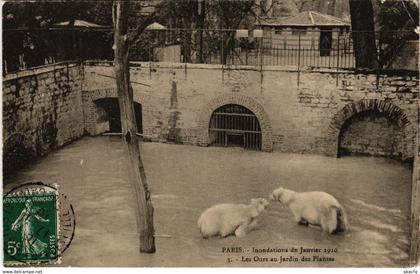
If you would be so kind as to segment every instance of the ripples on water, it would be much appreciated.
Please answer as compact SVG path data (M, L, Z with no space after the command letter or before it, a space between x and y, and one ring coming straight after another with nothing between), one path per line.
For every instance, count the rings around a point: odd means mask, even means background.
M88 265L99 266L226 266L227 255L221 252L222 247L237 246L245 248L285 248L298 247L339 248L334 263L304 263L299 264L247 263L234 262L228 265L243 266L404 266L408 258L409 207L411 170L395 161L381 158L348 157L338 159L320 156L247 151L237 148L210 148L152 143L142 143L144 163L152 192L152 199L155 209L155 224L156 234L171 235L171 238L156 238L157 253L153 255L139 255L138 250L132 192L127 178L128 170L123 146L119 138L97 137L83 139L49 155L8 181L6 188L27 180L40 180L60 183L62 191L70 197L76 212L77 224L76 238L63 258L63 265L84 266ZM339 236L329 236L322 233L319 228L298 226L294 223L291 212L277 203L272 203L261 216L259 228L243 238L228 237L223 239L202 239L195 223L203 210L216 203L247 203L253 197L266 197L271 191L280 186L299 191L326 191L335 196L346 209L351 227L348 234Z

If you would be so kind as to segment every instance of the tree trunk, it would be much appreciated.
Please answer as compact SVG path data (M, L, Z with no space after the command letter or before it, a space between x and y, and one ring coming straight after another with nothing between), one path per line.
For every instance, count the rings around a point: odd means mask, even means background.
M198 23L200 31L199 32L199 61L200 63L204 63L204 59L203 52L204 54L203 47L203 32L205 19L206 11L206 4L205 0L198 2L199 21Z
M373 8L371 0L349 0L351 17L352 35L354 51L355 52L356 66L358 68L363 68L376 69L378 66L376 46L375 41Z
M155 253L155 248L153 218L153 208L147 182L143 163L141 157L139 144L137 134L137 128L133 104L133 91L130 83L129 64L128 18L129 0L115 0L113 5L114 27L114 49L115 53L114 62L119 104L121 115L121 122L124 141L127 147L131 171L130 181L135 195L136 204L135 209L136 218L140 241L140 252L145 253Z
M186 24L187 26L184 31L184 58L183 62L186 63L191 63L191 47L192 39L191 35L192 33L191 26L191 22L187 22Z

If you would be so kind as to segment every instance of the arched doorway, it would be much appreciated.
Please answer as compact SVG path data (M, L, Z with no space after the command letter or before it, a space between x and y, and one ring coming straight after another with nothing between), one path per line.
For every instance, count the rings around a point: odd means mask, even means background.
M107 123L109 126L106 132L115 133L121 133L122 131L120 113L119 103L117 98L103 98L95 101L97 108L97 123ZM142 134L143 133L142 112L142 107L140 103L134 102L134 106L135 116L138 132Z
M210 140L210 125L209 123L215 110L223 106L231 104L242 106L253 113L257 119L261 129L261 151L270 152L273 150L273 138L271 124L270 120L262 105L258 101L251 97L235 93L229 93L214 98L203 105L202 110L197 120L197 144L201 146L208 146L215 141Z
M258 119L254 113L248 109L240 105L234 104L227 104L218 108L212 113L209 125L209 144L219 146L237 146L249 149L261 150L262 139L261 128Z
M402 155L404 140L404 135L403 128L398 123L398 122L391 118L385 113L374 110L368 110L353 115L345 121L340 131L338 143L338 156L353 155L381 156L401 159Z
M348 154L361 154L377 156L386 156L400 159L404 161L412 159L415 151L415 141L417 129L410 121L405 111L391 102L377 99L364 99L358 101L352 102L346 105L334 115L329 126L328 143L331 144L328 154L339 157Z

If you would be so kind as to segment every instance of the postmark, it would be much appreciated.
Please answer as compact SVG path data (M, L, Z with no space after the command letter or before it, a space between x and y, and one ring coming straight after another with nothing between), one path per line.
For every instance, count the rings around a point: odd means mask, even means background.
M73 208L67 197L62 193L59 192L57 184L47 184L40 182L29 182L14 188L3 196L3 202L4 265L20 265L51 264L60 263L63 252L69 247L74 236L76 223Z

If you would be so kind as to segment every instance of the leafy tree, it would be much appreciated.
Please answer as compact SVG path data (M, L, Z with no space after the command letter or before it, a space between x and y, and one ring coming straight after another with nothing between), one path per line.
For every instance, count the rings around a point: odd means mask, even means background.
M267 8L261 8L260 1L252 0L233 0L229 1L221 0L187 0L183 1L171 0L161 2L154 17L154 20L170 28L175 28L179 30L170 32L171 40L181 44L184 62L193 62L192 57L196 53L198 53L197 61L204 62L207 56L223 51L222 62L225 63L227 58L232 52L234 45L234 31L208 31L202 29L211 29L215 30L245 28L252 27L254 22L258 19L262 12L266 14ZM130 53L147 61L145 54L154 46L152 42L154 39L150 33L142 33L141 38L133 44L138 49Z
M58 60L74 60L80 57L85 57L81 54L90 51L84 50L80 50L80 45L75 41L88 40L83 46L91 48L90 53L103 52L105 55L107 51L103 44L111 46L111 33L83 33L72 30L76 19L80 19L100 24L104 24L111 27L112 23L112 19L111 12L112 2L108 1L58 1L54 2L42 0L35 2L6 2L3 8L4 34L3 46L4 48L3 54L10 72L18 69L19 55L24 55L24 60L27 67L43 65L48 57L52 57ZM53 27L55 23L63 21L69 21L68 30L45 31L48 27Z

